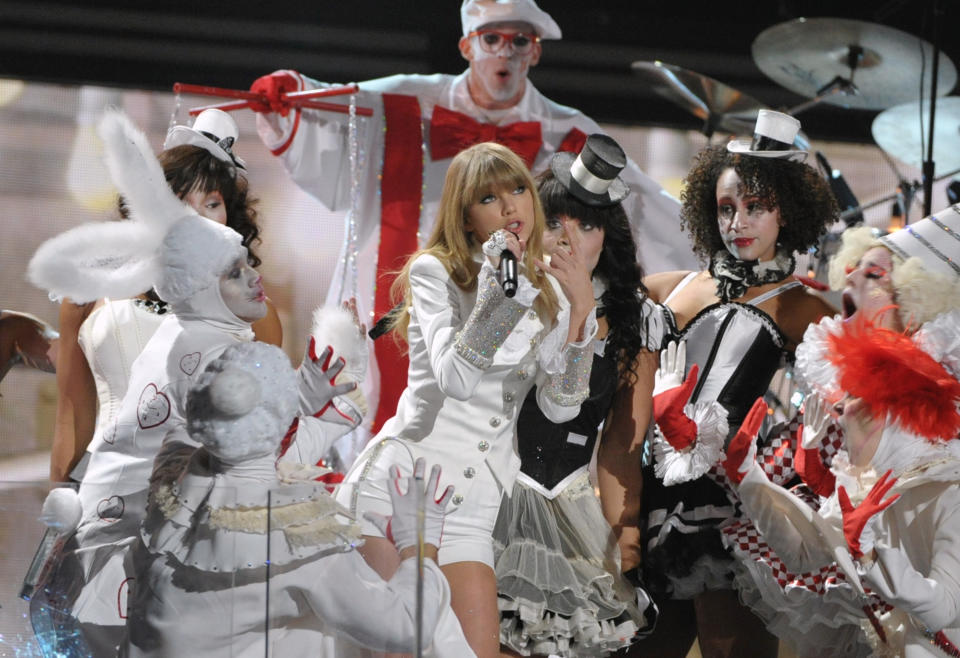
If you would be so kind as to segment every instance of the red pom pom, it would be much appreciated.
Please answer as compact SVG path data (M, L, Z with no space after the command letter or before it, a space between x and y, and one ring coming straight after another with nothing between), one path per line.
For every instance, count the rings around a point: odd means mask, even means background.
M939 363L921 349L906 335L874 326L864 318L843 324L842 332L830 336L830 360L839 370L841 387L852 396L862 398L874 416L884 417L888 415L904 429L931 440L956 438L960 432L960 415L956 406L960 400L960 383Z

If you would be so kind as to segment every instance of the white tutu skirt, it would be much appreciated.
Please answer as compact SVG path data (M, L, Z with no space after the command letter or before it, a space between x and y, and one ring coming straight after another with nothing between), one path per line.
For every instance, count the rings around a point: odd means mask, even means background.
M585 470L555 498L550 499L520 482L516 483L511 497L503 499L493 536L500 616L500 642L523 655L600 656L628 645L646 624L643 612L638 608L636 588L621 576L619 552L613 532L605 520Z

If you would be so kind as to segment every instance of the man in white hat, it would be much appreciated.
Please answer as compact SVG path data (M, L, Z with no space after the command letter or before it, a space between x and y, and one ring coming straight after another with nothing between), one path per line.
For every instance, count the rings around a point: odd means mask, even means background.
M458 48L470 67L460 75L397 75L361 83L357 105L374 108L373 117L358 120L357 136L362 162L356 175L359 188L353 218L357 232L357 299L364 312L373 311L377 319L393 307L389 294L392 272L398 270L432 228L447 167L456 152L479 141L500 141L520 154L535 173L545 169L555 151L579 152L588 134L601 132L597 124L577 110L547 100L527 79L527 71L540 61L542 39L561 39L561 32L555 21L532 0L464 0L461 7L463 32ZM282 102L280 94L324 86L294 71L282 70L258 79L251 88L271 101L257 106L259 134L270 150L282 159L297 184L332 210L350 210L352 181L347 119L333 113L291 108ZM630 160L621 175L634 191L624 203L640 245L640 260L648 272L694 267L694 258L686 236L678 230L679 205ZM382 386L367 393L375 410L374 429L394 413L396 401L406 382L406 360L390 339L374 343ZM333 302L352 293L335 284L328 294ZM329 100L348 103L345 96ZM339 271L333 281L344 281Z

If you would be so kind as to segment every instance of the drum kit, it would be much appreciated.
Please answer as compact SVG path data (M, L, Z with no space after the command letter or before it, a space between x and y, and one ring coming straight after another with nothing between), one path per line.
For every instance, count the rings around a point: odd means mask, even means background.
M929 99L949 93L957 82L957 70L953 62L930 43L908 33L883 25L856 20L827 18L800 18L766 28L752 43L752 56L759 69L777 84L809 100L783 111L794 116L820 103L861 110L882 110L872 122L872 136L900 182L896 192L860 205L838 172L830 168L822 154L816 154L839 201L846 226L859 222L865 209L894 200L904 205L906 213L919 184L906 182L893 159L933 174L931 160L939 172L949 172L933 180L955 176L960 168L960 97L936 98L932 114ZM707 76L658 61L637 61L631 67L655 93L684 108L703 122L701 131L709 138L716 133L751 134L758 111L767 107L762 102ZM800 148L809 149L809 141L801 132L795 145ZM932 141L932 159L925 150Z

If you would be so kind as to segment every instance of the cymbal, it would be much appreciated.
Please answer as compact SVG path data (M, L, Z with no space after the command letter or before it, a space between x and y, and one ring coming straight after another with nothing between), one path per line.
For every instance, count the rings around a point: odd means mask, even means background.
M704 121L703 132L709 136L717 129L739 134L752 134L758 110L768 107L751 97L710 77L673 65L657 61L634 61L631 66L634 72L640 75L657 94L677 104Z
M926 141L929 136L929 102L926 98L922 103L916 102L899 105L883 111L874 119L871 130L875 141L884 151L906 164L921 169L926 155ZM933 158L937 171L952 171L960 169L960 97L951 96L937 99L935 114Z
M799 18L767 28L752 43L752 57L761 71L780 85L798 94L847 108L879 110L911 101L919 95L921 72L925 74L923 84L927 94L932 71L933 49L931 44L916 36L887 26L855 20L830 18ZM957 82L957 69L947 56L941 52L939 58L938 95L948 94ZM841 93L826 93L833 83Z

